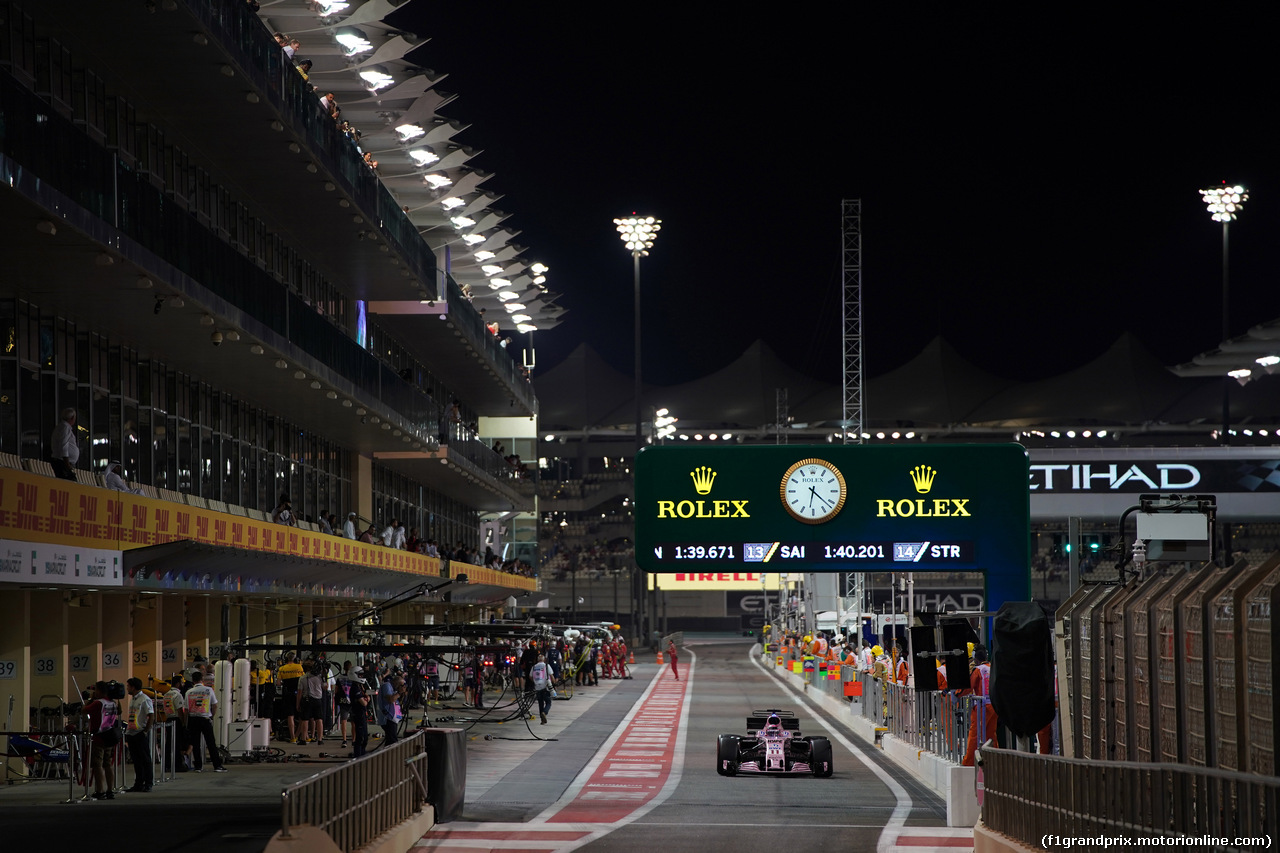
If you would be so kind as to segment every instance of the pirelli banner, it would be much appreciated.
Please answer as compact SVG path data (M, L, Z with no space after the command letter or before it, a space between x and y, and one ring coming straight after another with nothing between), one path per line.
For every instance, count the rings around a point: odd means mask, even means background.
M184 540L257 552L331 561L362 567L433 577L441 576L441 563L439 559L258 520L45 477L13 469L0 469L0 539L47 543L77 548L123 551Z
M652 573L648 574L648 588L652 590L675 591L751 591L760 592L762 588L776 595L784 583L783 576L776 573L742 572L676 572L660 575ZM785 586L794 587L800 580L800 574L791 576Z

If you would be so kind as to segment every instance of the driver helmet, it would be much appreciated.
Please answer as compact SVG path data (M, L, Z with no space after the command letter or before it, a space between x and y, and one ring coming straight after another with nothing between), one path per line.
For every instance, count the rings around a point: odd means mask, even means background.
M776 714L771 714L766 721L766 727L781 727L781 722L780 717Z

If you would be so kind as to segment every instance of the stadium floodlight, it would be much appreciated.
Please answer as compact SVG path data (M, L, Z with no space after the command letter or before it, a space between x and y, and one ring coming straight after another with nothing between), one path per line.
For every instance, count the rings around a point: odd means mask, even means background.
M419 125L406 123L398 126L395 129L400 136L400 141L404 142L425 135L426 131ZM415 160L419 159L415 155ZM420 162L419 165L425 165Z
M442 200L440 205L446 210L452 210L458 207L465 206L466 202L464 199L457 197L450 197Z
M408 152L410 156L418 167L424 167L440 159L438 155L426 148L413 149ZM403 125L397 128L404 138L409 138L404 129L409 128L415 128L420 131L423 130L417 125ZM415 133L415 135L423 135L420 133Z
M1280 356L1269 355L1255 359L1255 362L1269 373L1274 372L1276 365L1280 364Z
M1248 200L1249 196L1245 188L1239 185L1229 186L1224 186L1199 190L1201 194L1213 221L1226 223L1237 218L1236 214L1242 210L1244 202Z
M465 243L472 245L483 243L487 239L484 235L476 234L467 234L462 238Z
M1221 186L1199 190L1213 221L1222 223L1222 300L1221 327L1222 341L1227 341L1230 337L1229 306L1229 223L1235 219L1249 197L1244 187L1240 185L1226 185L1225 180ZM1222 420L1223 425L1218 438L1224 446L1230 443L1230 400L1231 386L1230 381L1224 381L1223 388ZM1227 375L1237 380L1242 385L1249 381L1247 368L1245 376L1237 376L1235 371Z
M1247 368L1241 368L1229 371L1227 375L1231 378L1233 378L1243 386L1249 381L1252 375L1251 369Z
M440 189L453 183L451 179L445 175L432 173L423 177L424 183L428 184L433 189Z
M648 256L648 249L652 247L657 233L661 227L661 220L650 217L639 217L633 216L628 218L614 219L614 223L626 247L635 255Z

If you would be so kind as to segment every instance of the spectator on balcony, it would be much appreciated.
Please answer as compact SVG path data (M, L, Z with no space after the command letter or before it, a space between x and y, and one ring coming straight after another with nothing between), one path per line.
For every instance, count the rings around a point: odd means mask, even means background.
M290 498L287 494L282 494L277 506L272 512L272 522L287 526L297 526L297 519L292 509Z
M378 534L375 526L371 523L361 536L359 541L369 544L373 544L377 539Z
M276 31L273 36L277 44L283 49L288 44L288 37L282 32Z
M292 61L297 52L300 48L300 41L297 39L292 39L282 45L282 48L287 58L288 58Z
M426 545L426 555L432 557L439 558L440 556L438 545L435 539L428 539Z
M352 540L357 540L357 536L355 524L358 515L353 511L349 513L343 528L343 534L345 538Z
M415 553L420 553L423 545L423 543L418 534L418 528L410 528L408 536L405 541L405 550Z
M310 59L302 59L295 67L305 81L309 81L309 74L313 66L313 61Z
M70 407L62 410L60 419L52 434L51 448L52 466L56 475L60 478L75 481L76 477L74 471L80 453L75 429L76 425L77 413L75 408Z
M319 515L319 522L320 532L325 534L332 535L333 533L333 529L330 523L328 511L322 511Z
M104 479L105 486L110 489L142 495L142 490L137 488L131 488L127 481L122 475L122 467L120 462L114 461L108 463Z
M363 159L364 163L377 175L378 163L373 157L372 152L364 152Z
M320 103L323 110L329 115L336 118L339 109L333 92L329 92L320 98Z
M400 523L398 519L392 519L391 524L382 532L381 536L383 544L387 547L403 550L405 547L405 529Z

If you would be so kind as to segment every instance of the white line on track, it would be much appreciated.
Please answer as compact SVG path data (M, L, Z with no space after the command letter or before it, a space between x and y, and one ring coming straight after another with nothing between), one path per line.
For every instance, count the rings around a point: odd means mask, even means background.
M832 727L825 726L830 735L849 751L881 780L895 796L897 803L878 839L877 853L887 853L895 849L898 836L905 826L905 822L914 805L908 792L882 768L871 761L865 753ZM815 720L825 719L825 713L803 693L797 690L775 671L767 668L759 661L759 644L754 644L748 654L751 663L764 672L773 675L783 689L791 692L815 712Z

